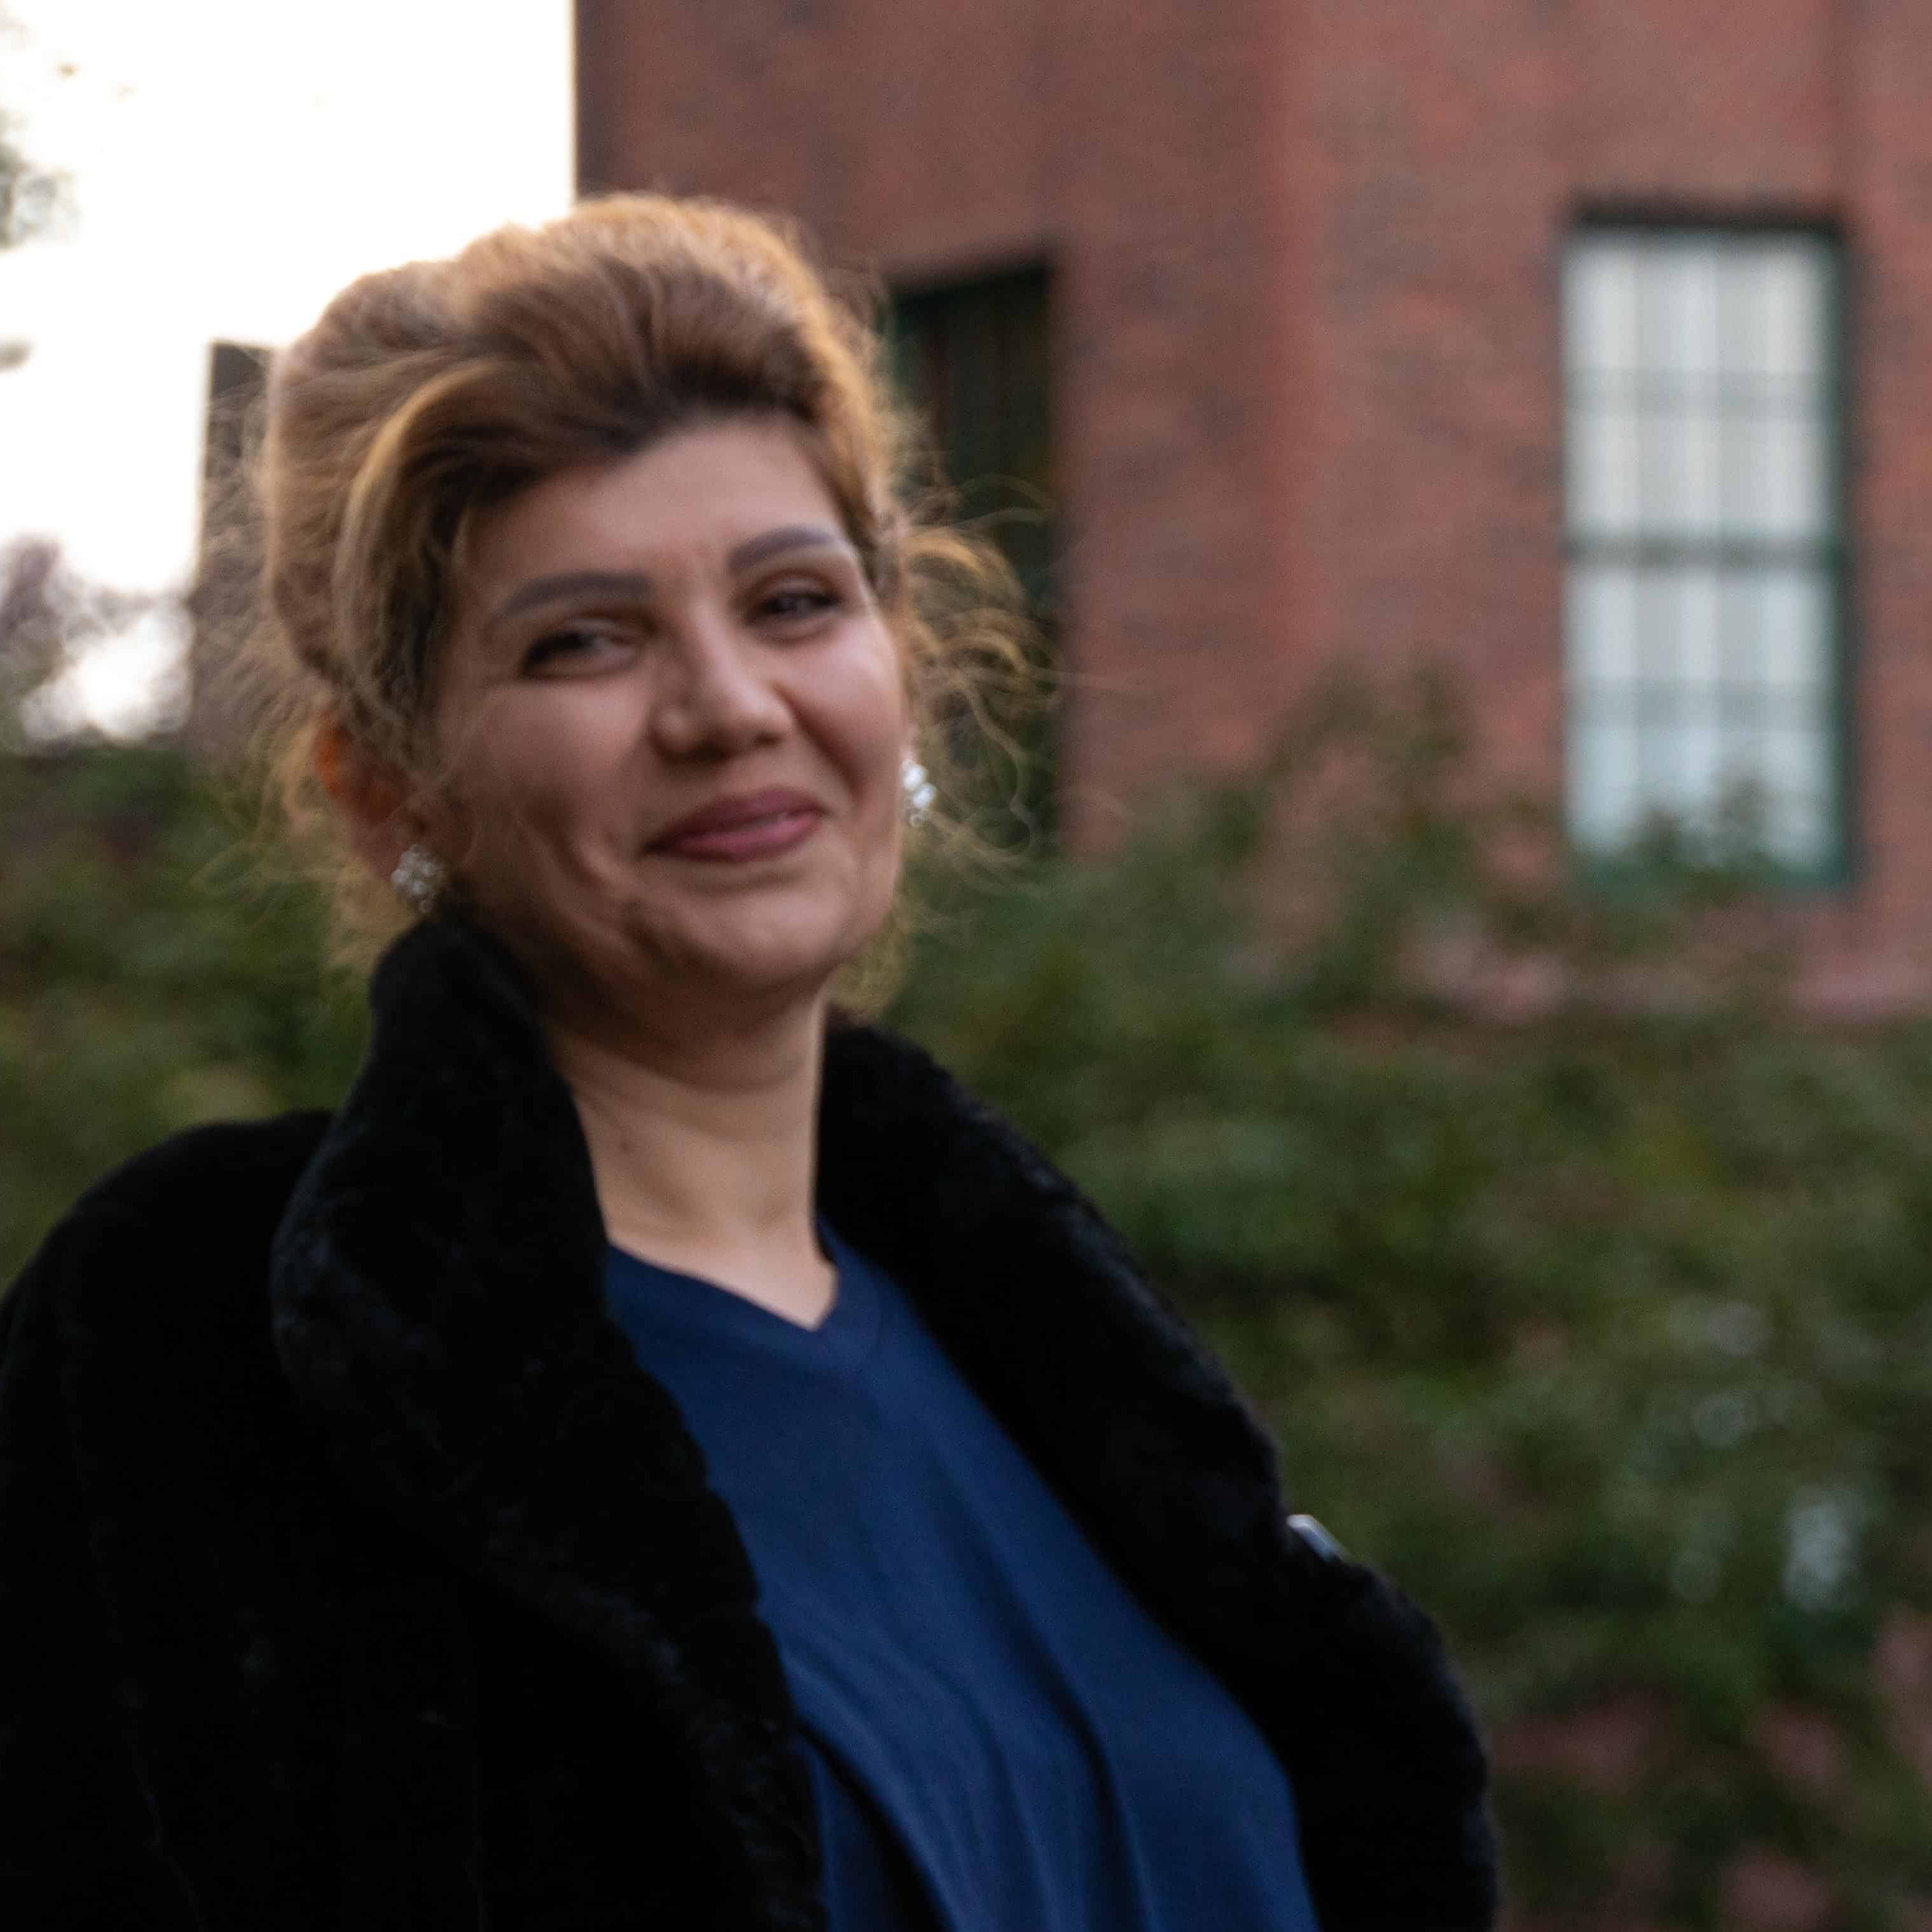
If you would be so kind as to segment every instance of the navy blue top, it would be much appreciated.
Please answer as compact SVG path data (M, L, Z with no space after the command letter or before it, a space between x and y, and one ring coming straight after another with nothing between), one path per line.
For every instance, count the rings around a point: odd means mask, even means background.
M826 1896L835 1932L1316 1932L1299 1861L1294 1805L1286 1774L1232 1696L1132 1598L932 1339L891 1279L828 1234L838 1286L830 1314L811 1330L714 1286L611 1250L606 1277L610 1304L642 1364L678 1402L745 1540L797 1709L826 1850Z

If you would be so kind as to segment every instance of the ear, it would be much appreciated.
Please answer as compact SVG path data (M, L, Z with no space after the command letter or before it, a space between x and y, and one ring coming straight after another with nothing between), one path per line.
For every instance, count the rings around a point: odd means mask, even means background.
M340 818L356 854L380 879L389 878L405 850L423 838L424 828L413 789L398 772L370 754L348 731L338 717L331 715L317 728L314 744L314 763L318 779Z

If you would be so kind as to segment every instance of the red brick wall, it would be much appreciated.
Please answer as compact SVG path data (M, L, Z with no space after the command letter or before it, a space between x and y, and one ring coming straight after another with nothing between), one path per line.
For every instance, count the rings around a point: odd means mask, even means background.
M1843 110L1839 86L1842 40L1857 9L1844 0L1754 0L1749 8L1670 5L1668 0L1576 0L1567 8L1543 10L1562 26L1558 55L1564 165L1581 191L1724 209L1764 206L1780 212L1830 210L1840 192L1838 148Z
M1292 566L1299 658L1308 663L1443 653L1462 664L1474 686L1485 728L1511 764L1543 777L1553 773L1559 724L1560 470L1556 277L1568 194L1560 160L1561 61L1541 0L1438 0L1427 8L1313 0L1304 7L1294 100L1298 378Z
M1854 386L1852 517L1856 757L1865 863L1864 884L1833 909L1828 923L1839 962L1825 964L1845 998L1879 997L1908 986L1924 1001L1932 944L1932 23L1922 6L1894 3L1844 10L1862 24L1839 56L1840 198L1852 248Z
M1562 238L1580 210L1824 217L1844 224L1852 279L1858 884L1809 906L1816 996L1852 1006L1932 994L1932 659L1922 641L1932 584L1932 16L1904 0L1760 0L1748 8L1640 0L950 0L944 8L873 0L580 0L580 153L585 183L704 189L799 212L844 258L914 282L1043 256L1056 269L1058 440L1074 690L1066 717L1070 816L1076 838L1102 837L1119 801L1158 773L1244 757L1310 670L1328 662L1448 652L1467 669L1492 748L1508 768L1553 787L1560 778L1561 456L1556 294Z

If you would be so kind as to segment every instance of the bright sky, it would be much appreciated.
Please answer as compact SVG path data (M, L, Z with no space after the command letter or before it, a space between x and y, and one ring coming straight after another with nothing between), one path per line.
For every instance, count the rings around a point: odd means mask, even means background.
M244 0L0 0L18 31L0 42L0 104L29 156L74 178L70 232L0 254L0 338L32 345L26 364L0 373L0 547L29 532L56 536L76 568L99 583L131 591L178 589L190 568L196 544L208 345L216 338L274 345L301 332L334 291L364 270L447 251L501 220L542 219L567 206L572 187L570 0L334 0L325 8ZM82 665L58 694L60 712L131 730L168 702L167 668L179 652L176 627L151 620Z

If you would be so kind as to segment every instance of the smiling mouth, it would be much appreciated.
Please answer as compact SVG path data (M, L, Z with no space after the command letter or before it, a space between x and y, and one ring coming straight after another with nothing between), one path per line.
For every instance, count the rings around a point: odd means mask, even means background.
M652 853L698 861L731 863L779 855L802 843L817 828L824 814L816 804L798 800L720 820L710 815L664 835L646 848Z

